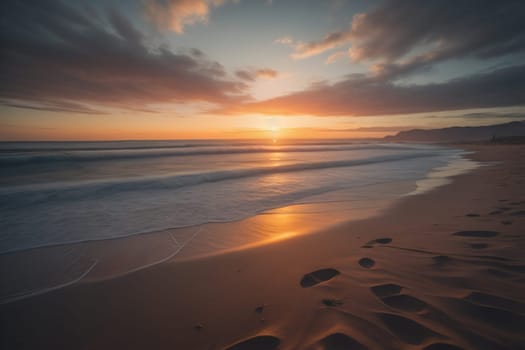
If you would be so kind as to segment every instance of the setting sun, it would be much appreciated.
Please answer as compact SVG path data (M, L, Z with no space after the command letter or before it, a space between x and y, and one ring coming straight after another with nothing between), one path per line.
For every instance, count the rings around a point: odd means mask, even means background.
M276 126L275 126L271 128L271 131L273 143L276 143L278 138L280 129Z

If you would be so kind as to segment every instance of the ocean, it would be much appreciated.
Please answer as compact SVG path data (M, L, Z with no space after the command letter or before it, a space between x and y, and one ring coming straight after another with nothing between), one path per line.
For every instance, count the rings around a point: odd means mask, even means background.
M371 142L327 141L280 141L276 144L259 141L197 141L48 142L0 142L0 253L79 242L112 239L176 228L240 220L277 208L303 203L360 202L416 194L442 184L452 175L466 171L478 165L464 158L464 151L443 146ZM402 183L410 186L396 186Z

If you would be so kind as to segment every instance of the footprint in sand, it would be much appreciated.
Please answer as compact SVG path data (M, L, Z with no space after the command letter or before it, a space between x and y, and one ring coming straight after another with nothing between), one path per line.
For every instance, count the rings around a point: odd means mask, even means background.
M374 294L385 304L395 309L411 312L418 312L424 310L428 305L424 302L416 298L406 294L400 294L403 287L395 284L384 284L380 285L374 286L370 288L373 294Z
M418 312L424 310L428 305L424 302L416 298L409 295L403 294L395 295L381 298L382 302L391 307L400 310L410 312Z
M375 265L375 261L373 259L367 258L363 258L359 260L358 264L364 268L371 268Z
M322 282L327 281L331 279L340 274L338 270L331 268L321 269L304 275L300 282L301 287L306 288L314 286Z
M445 343L433 343L435 344L431 344L423 348L423 350L465 350L462 348L451 344Z
M320 349L327 350L366 350L369 349L349 336L345 334L341 333L334 333L324 338L319 341Z
M379 316L390 331L403 341L409 344L418 345L433 337L440 336L439 334L420 324L408 318L392 314L380 313Z
M467 237L485 237L483 238L493 237L499 234L498 232L492 231L459 231L452 234L456 236Z
M267 335L257 336L246 340L227 348L226 350L272 350L277 348L280 343L280 339L276 337Z
M390 284L386 284L378 285L370 287L371 290L373 294L380 298L386 297L398 294L400 293L403 287L396 284L394 284L388 283Z

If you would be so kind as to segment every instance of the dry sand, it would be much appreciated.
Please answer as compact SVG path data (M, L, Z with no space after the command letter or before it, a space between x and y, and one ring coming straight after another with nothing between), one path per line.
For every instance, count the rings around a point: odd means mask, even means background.
M83 281L40 295L0 305L0 349L192 349L423 349L430 350L473 349L525 349L525 145L466 146L478 152L472 155L475 160L499 162L455 178L452 183L422 195L405 197L383 215L369 219L349 222L317 234L294 237L269 244L209 257L165 262L124 276L100 281Z

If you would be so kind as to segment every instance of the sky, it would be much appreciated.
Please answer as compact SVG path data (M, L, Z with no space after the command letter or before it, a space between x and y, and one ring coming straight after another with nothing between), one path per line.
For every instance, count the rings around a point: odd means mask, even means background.
M0 5L0 141L27 140L79 140L279 138L355 138L380 137L413 128L432 128L462 125L485 125L525 119L525 2L521 0L325 0L67 0L3 0Z

